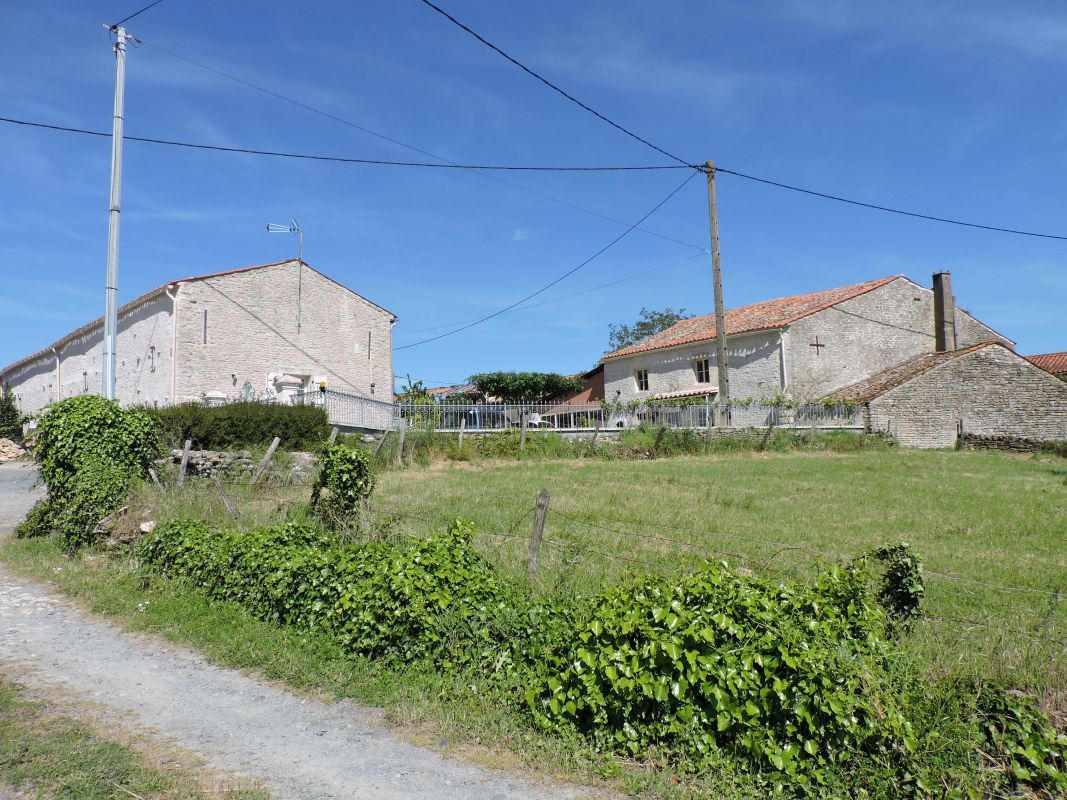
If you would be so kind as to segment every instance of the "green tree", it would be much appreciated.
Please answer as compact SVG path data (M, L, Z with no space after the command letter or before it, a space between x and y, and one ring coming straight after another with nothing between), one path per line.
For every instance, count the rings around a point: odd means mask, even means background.
M21 444L22 438L22 426L25 418L16 405L15 398L9 387L5 387L0 398L0 438L7 438Z
M609 346L612 351L620 349L669 328L681 320L688 319L685 308L681 308L676 311L668 307L660 312L642 308L637 321L631 325L609 323Z
M582 378L552 373L499 371L472 375L468 381L475 385L480 392L487 396L499 397L506 402L528 401L533 402L545 402L556 396L580 391L584 384Z

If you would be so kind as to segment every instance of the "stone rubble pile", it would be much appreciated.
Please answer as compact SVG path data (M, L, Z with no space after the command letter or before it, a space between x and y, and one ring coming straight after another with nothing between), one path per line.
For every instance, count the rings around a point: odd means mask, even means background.
M5 438L0 438L0 463L17 459L27 452L12 440Z

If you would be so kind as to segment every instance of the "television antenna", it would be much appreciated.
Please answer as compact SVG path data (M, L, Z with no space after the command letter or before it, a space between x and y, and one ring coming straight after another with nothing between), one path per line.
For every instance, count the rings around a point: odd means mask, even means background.
M297 305L297 334L301 333L302 309L302 274L303 262L302 258L303 232L302 228L296 219L292 218L289 225L269 223L265 226L268 233L289 233L297 236L298 240L298 282Z

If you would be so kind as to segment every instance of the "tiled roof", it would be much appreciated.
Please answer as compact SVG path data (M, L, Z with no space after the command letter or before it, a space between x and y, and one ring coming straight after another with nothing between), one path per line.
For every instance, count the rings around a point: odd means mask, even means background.
M173 280L155 288L120 306L117 311L117 315L120 319L124 314L155 298L178 284L199 281L271 267L298 263L294 258L284 261L232 269L209 274ZM63 346L102 325L103 317L98 318L70 332L50 345L15 362L0 370L1 375L36 360L46 355L54 349ZM392 313L370 301L366 300L386 313ZM304 267L320 273L304 261ZM323 275L328 280L335 281Z
M924 354L844 388L831 393L826 397L833 399L866 403L890 390L899 386L940 365L959 357L990 346L1005 346L999 341L987 341L953 351Z
M1057 352L1030 356L1026 356L1027 360L1041 368L1056 375L1067 374L1067 352Z
M653 399L658 400L675 399L715 394L718 392L718 387L706 387L704 388L667 392L654 395Z
M432 397L444 397L459 394L468 394L477 392L477 387L473 384L468 384L464 385L457 385L438 387L427 389L427 394Z
M727 335L731 335L783 327L797 320L858 296L903 277L896 275L877 280L829 290L771 300L727 310L724 315ZM642 352L714 339L717 335L713 313L680 321L669 328L635 343L605 355L605 360Z

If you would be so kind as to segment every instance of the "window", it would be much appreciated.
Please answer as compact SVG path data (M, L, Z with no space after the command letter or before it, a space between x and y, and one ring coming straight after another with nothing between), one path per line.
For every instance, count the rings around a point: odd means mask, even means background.
M639 369L634 372L636 385L638 391L648 391L649 388L648 373L647 369Z
M694 361L694 370L696 378L696 382L702 384L710 383L710 374L709 359L706 357Z
M155 346L150 346L148 354L148 360L151 373L156 371L156 350Z
M208 342L208 312L205 308L202 313L202 342L205 346Z

